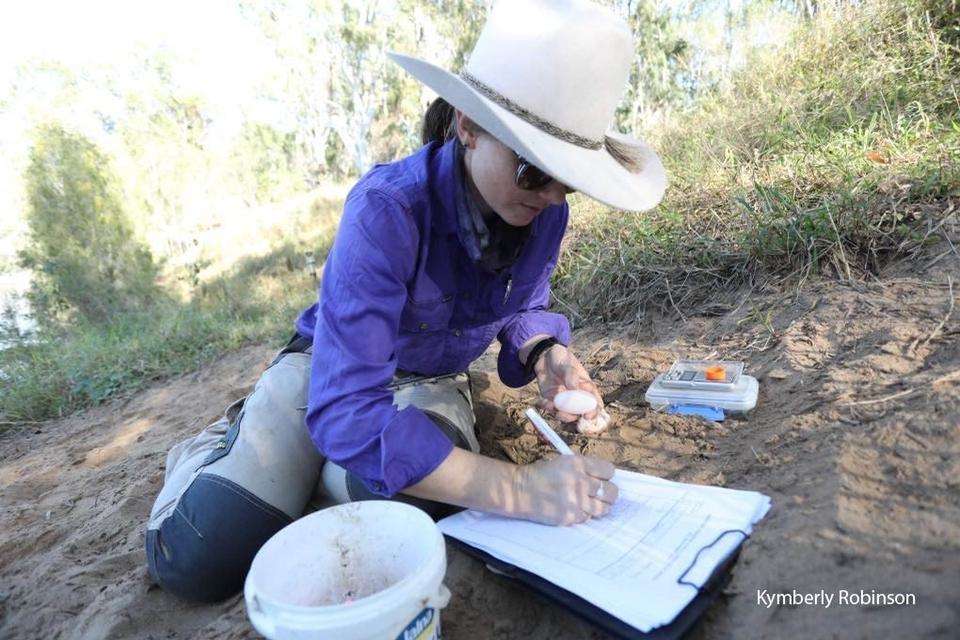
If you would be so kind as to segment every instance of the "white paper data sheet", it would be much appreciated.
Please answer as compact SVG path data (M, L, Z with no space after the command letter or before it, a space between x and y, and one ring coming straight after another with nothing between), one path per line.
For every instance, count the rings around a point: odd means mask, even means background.
M718 564L744 539L744 534L722 532L736 530L748 534L770 507L769 497L755 492L679 483L618 469L612 481L619 487L619 497L608 515L573 526L552 526L468 510L440 520L441 531L509 563L536 574L581 597L628 624L644 632L671 622L698 593L695 587L677 582L686 569L682 580L701 587ZM694 565L695 554L703 548Z

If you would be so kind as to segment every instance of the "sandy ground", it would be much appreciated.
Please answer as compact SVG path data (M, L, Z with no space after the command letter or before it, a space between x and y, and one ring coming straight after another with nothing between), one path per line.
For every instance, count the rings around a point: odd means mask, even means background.
M773 508L746 544L730 585L692 633L692 638L809 638L960 637L960 310L951 311L949 276L960 296L960 261L951 255L925 271L919 263L895 265L874 284L807 283L798 296L794 290L743 291L721 314L676 320L650 318L646 324L589 327L575 333L575 348L601 388L615 424L598 438L564 433L575 450L609 459L619 466L678 480L762 491L772 497ZM145 520L160 485L167 448L213 421L231 400L246 394L276 349L265 345L246 348L196 372L158 384L137 396L58 421L0 434L0 638L257 638L246 619L241 596L211 607L184 604L148 583L142 549ZM454 596L442 615L446 638L604 638L608 636L449 547L447 582ZM762 387L758 407L745 418L721 423L653 413L642 399L646 386L678 356L743 359ZM471 367L478 406L478 433L485 453L523 463L551 454L519 419L536 386L511 391L497 381L493 350ZM914 607L758 607L756 590L816 592L841 590L916 593Z

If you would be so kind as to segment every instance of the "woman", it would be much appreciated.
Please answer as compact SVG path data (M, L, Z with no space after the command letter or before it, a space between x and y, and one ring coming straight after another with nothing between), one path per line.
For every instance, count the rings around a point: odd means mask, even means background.
M237 592L255 552L275 532L302 514L318 485L332 502L390 497L416 504L437 518L459 508L470 508L557 525L570 524L605 515L618 495L610 462L583 456L563 456L523 466L479 455L467 367L497 338L501 344L497 373L506 385L519 388L536 378L540 389L539 408L566 422L579 417L556 411L551 401L558 391L577 387L596 396L598 408L584 417L595 420L604 408L597 388L570 348L570 327L564 315L548 311L549 283L569 216L565 196L575 189L620 209L641 210L657 204L666 185L657 155L641 142L609 129L633 59L633 40L626 25L609 11L584 1L511 0L495 5L463 72L458 76L425 62L394 53L390 57L440 95L425 115L423 147L403 160L374 166L349 192L335 241L325 264L319 300L298 317L295 336L262 375L251 394L230 406L221 420L169 451L164 486L153 507L145 539L150 576L166 589L188 599L216 601Z

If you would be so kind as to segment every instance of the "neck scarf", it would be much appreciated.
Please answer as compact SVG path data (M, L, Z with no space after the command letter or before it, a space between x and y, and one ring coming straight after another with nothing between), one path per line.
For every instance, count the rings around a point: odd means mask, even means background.
M531 229L529 224L523 227L515 227L507 223L495 212L479 202L470 190L463 164L464 146L456 141L457 155L455 162L456 181L459 194L457 212L461 238L470 258L489 271L498 272L514 263L519 255Z

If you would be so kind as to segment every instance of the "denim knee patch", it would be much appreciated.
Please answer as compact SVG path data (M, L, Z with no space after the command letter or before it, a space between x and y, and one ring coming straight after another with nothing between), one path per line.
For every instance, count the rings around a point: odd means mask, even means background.
M240 590L254 556L261 546L275 533L292 521L287 515L230 480L211 474L199 474L182 496L174 512L155 529L148 530L145 541L148 569L154 580L166 590L188 600L212 602L226 599Z

